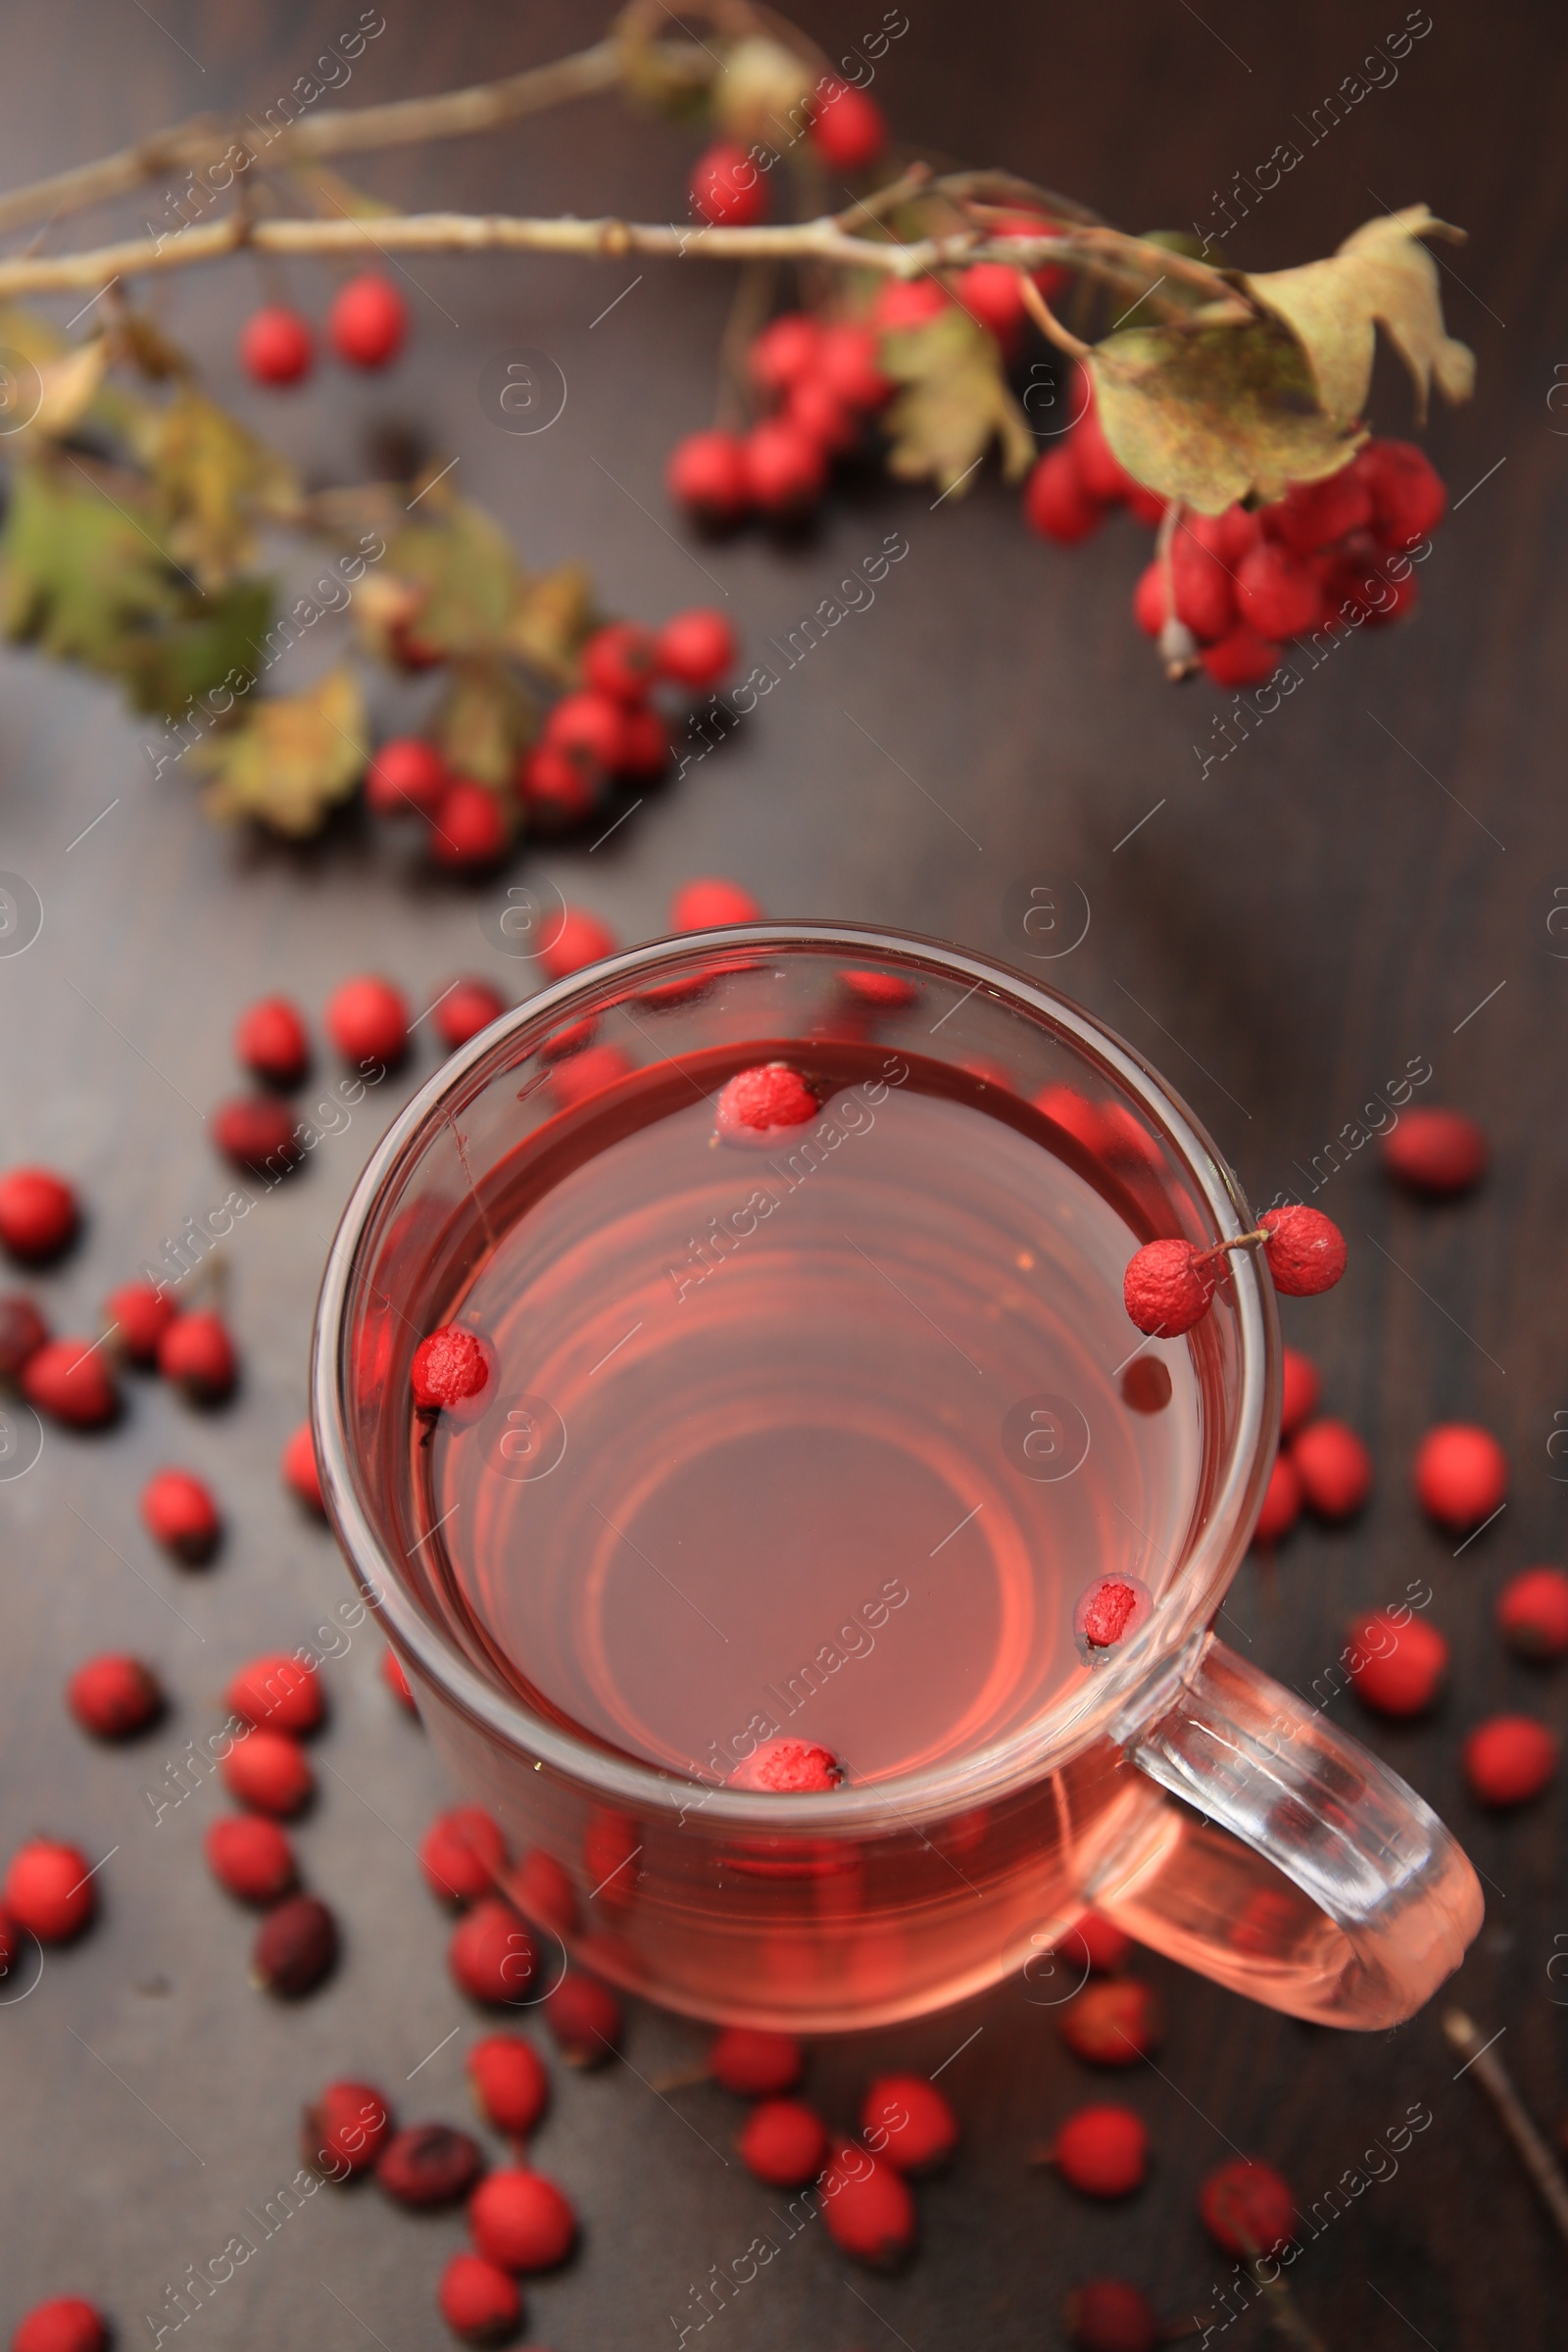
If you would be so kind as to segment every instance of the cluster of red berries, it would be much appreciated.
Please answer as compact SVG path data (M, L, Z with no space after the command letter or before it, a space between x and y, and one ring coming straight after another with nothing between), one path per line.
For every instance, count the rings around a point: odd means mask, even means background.
M1227 1251L1257 1242L1276 1289L1289 1296L1316 1296L1337 1284L1346 1269L1347 1251L1343 1234L1322 1212L1302 1204L1289 1204L1263 1212L1254 1231L1202 1250L1181 1239L1160 1239L1142 1246L1129 1262L1124 1277L1123 1298L1130 1320L1151 1337L1174 1338L1190 1330L1208 1313L1214 1296L1220 1259Z
M825 75L806 103L806 138L816 162L831 172L855 176L869 171L881 160L889 140L889 127L880 107L863 89ZM710 144L697 159L690 174L689 193L693 211L707 223L734 227L756 225L768 219L769 207L765 173L777 159L724 139Z
M1372 440L1343 469L1322 481L1296 485L1282 498L1254 509L1236 504L1217 516L1183 513L1170 539L1168 566L1157 558L1142 574L1132 603L1135 618L1180 667L1197 659L1216 684L1233 689L1259 683L1275 671L1285 640L1396 619L1412 610L1419 592L1409 557L1443 518L1446 489L1424 454L1410 443ZM1125 506L1146 524L1161 521L1166 502L1132 479L1113 457L1087 386L1084 411L1059 445L1038 461L1024 491L1025 519L1043 536L1069 546L1089 537L1115 506Z
M399 290L382 274L365 271L343 285L330 305L326 325L327 340L340 361L367 371L383 368L399 355L408 329L408 309ZM240 334L240 362L254 381L274 388L296 385L311 374L317 352L310 323L297 312L283 305L270 305L251 315Z
M538 740L520 757L510 793L452 770L433 743L411 735L382 743L366 772L366 804L372 813L388 820L415 816L424 823L430 856L455 871L483 872L505 856L519 818L543 832L563 833L593 821L615 783L641 791L664 776L674 756L671 717L656 696L672 689L677 708L712 690L734 665L737 645L728 621L717 611L698 607L676 614L657 631L631 621L599 628L581 649L579 685L551 706Z
M335 1915L320 1898L300 1891L297 1856L281 1822L298 1818L316 1794L316 1779L302 1742L325 1722L325 1703L318 1670L306 1660L284 1653L255 1657L234 1673L223 1699L239 1727L218 1768L227 1792L247 1811L216 1820L205 1834L204 1852L213 1874L230 1895L268 1911L253 1945L252 1974L258 1985L283 1998L301 1998L324 1981L336 1964L341 1944Z

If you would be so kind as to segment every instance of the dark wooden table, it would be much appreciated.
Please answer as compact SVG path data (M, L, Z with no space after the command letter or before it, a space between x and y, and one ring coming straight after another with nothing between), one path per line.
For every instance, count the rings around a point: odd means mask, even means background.
M613 608L655 617L721 587L748 642L780 636L890 527L911 546L871 609L815 650L737 739L608 842L537 865L629 939L657 931L672 886L695 870L734 873L777 911L876 917L1004 953L1008 888L1046 870L1088 893L1093 926L1058 976L1184 1088L1259 1199L1273 1199L1413 1055L1493 1136L1496 1164L1477 1202L1429 1212L1393 1198L1364 1151L1319 1195L1352 1237L1350 1279L1286 1324L1323 1362L1329 1401L1374 1444L1380 1491L1351 1533L1298 1533L1270 1576L1246 1570L1230 1604L1256 1659L1304 1690L1339 1651L1346 1614L1430 1577L1456 1672L1438 1716L1403 1732L1334 1706L1453 1822L1489 1882L1489 1922L1457 1986L1546 2124L1568 2104L1555 1953L1568 1948L1561 1792L1516 1818L1485 1819L1458 1785L1460 1732L1506 1705L1564 1724L1565 1682L1508 1661L1490 1625L1494 1593L1518 1565L1561 1553L1563 1495L1547 1443L1568 1402L1562 1330L1564 945L1547 926L1568 873L1561 824L1568 422L1547 402L1568 358L1560 12L1523 0L1437 15L1389 82L1312 143L1312 111L1401 20L1334 0L1308 12L1131 0L1070 11L917 0L877 82L903 135L1046 178L1131 226L1211 220L1217 191L1294 139L1303 159L1233 236L1235 258L1266 268L1318 254L1379 207L1425 198L1473 237L1444 264L1452 324L1480 353L1480 398L1430 436L1454 497L1414 625L1345 647L1228 760L1202 767L1220 696L1165 688L1126 613L1145 540L1126 522L1071 557L1032 540L995 480L962 501L880 492L835 506L819 538L785 556L750 540L695 553L668 524L660 472L671 440L708 417L722 272L660 265L603 320L630 270L541 262L420 264L413 352L394 377L264 404L236 386L232 338L257 287L245 264L171 280L157 298L172 328L318 479L357 477L368 420L422 425L538 564L585 554ZM210 1789L153 1823L141 1789L217 1714L227 1672L258 1646L295 1642L347 1590L333 1547L277 1490L277 1449L302 1411L308 1323L326 1238L389 1102L379 1102L242 1228L229 1259L246 1386L232 1411L199 1421L144 1383L121 1431L99 1442L52 1434L36 1470L0 1488L7 1597L0 1846L47 1830L105 1855L102 1926L1 2013L0 2322L68 2289L110 2307L128 2346L155 2341L169 2287L220 2252L292 2174L300 2100L334 2073L382 2081L411 2115L464 2115L463 2049L479 2028L445 1980L442 1927L409 1850L444 1790L419 1734L391 1707L368 1638L333 1667L321 1803L300 1836L310 1877L344 1912L347 1964L319 1998L283 2011L247 1988L249 1928L199 1862ZM968 2144L950 2177L922 2193L926 2250L898 2280L852 2274L809 2232L713 2328L753 2350L1052 2345L1074 2278L1120 2270L1180 2315L1214 2308L1228 2273L1195 2221L1196 2179L1236 2146L1279 2164L1308 2209L1417 2101L1435 2124L1305 2248L1292 2275L1300 2309L1335 2352L1560 2345L1564 2254L1430 2012L1372 2041L1303 2029L1151 1960L1173 2020L1157 2069L1091 2083L1016 1984L963 2011L818 2058L816 2091L845 2120L873 2061L951 2067ZM256 849L212 832L104 687L8 654L0 696L0 864L29 877L46 909L36 946L0 966L4 1153L71 1170L92 1205L87 1243L41 1288L62 1328L92 1329L97 1299L225 1190L201 1116L230 1086L233 1014L274 985L318 1007L338 976L383 966L418 994L466 967L529 985L481 936L476 901L349 831L317 855ZM734 2120L716 2091L662 2103L645 2081L699 2049L694 2028L640 2012L622 2065L564 2086L538 2154L582 2203L583 2258L533 2295L530 2338L590 2352L669 2345L694 2285L755 2235L763 2200L740 2168L714 2162ZM201 106L264 109L359 12L326 0L269 13L198 0L122 7L6 8L7 184L96 155ZM167 2343L439 2346L433 2284L462 2220L404 2221L374 2195L320 2193ZM367 162L366 182L406 203L678 217L689 141L599 102L482 140ZM438 89L559 54L598 31L586 5L409 11L392 0L347 102ZM1410 1501L1406 1464L1425 1424L1480 1418L1508 1445L1515 1480L1507 1513L1456 1561ZM1148 2115L1158 2163L1134 2205L1090 2210L1024 2161L1069 2106L1105 2087ZM153 1657L177 1697L168 1730L128 1753L91 1749L65 1718L60 1685L83 1653L116 1645ZM187 1578L155 1556L134 1510L141 1479L171 1458L210 1475L231 1522L220 1563ZM474 393L484 359L521 340L547 349L570 385L561 424L531 441L493 430ZM831 46L878 20L817 4L807 14ZM1377 382L1377 422L1408 430L1406 395L1391 368ZM1255 2313L1225 2332L1239 2347L1264 2340ZM150 206L70 225L128 228Z

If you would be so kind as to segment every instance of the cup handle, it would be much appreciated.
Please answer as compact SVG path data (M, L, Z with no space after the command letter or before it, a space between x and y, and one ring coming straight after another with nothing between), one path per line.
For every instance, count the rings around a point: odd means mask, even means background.
M1411 2016L1459 1964L1483 1918L1483 1895L1471 1863L1430 1808L1401 1779L1293 1694L1202 1631L1121 1711L1110 1732L1130 1761L1167 1792L1166 1802L1138 1806L1114 1850L1101 1855L1083 1889L1087 1901L1137 1939L1263 2005L1320 2023L1364 2031L1387 2028Z

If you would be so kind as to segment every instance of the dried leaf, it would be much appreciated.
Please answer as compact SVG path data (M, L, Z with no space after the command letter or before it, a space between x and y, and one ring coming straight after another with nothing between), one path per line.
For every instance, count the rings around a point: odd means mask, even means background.
M1345 429L1321 412L1306 356L1292 333L1270 318L1241 323L1126 329L1099 344L1089 355L1100 419L1114 456L1138 481L1211 514L1252 492L1265 502L1279 497L1293 481L1311 481L1340 470L1366 437L1363 431Z
M1432 380L1450 402L1468 399L1474 386L1475 361L1467 347L1448 336L1444 325L1437 267L1420 239L1426 235L1457 239L1461 234L1434 218L1424 204L1375 218L1353 232L1331 258L1294 270L1244 278L1248 292L1290 326L1308 355L1323 408L1341 425L1359 419L1367 400L1375 353L1375 323L1382 322L1406 365L1415 386L1418 414L1424 418Z
M1020 478L1036 457L1035 440L1007 386L997 340L956 305L917 327L881 337L881 365L902 385L884 418L893 442L888 468L904 480L933 479L947 493L973 470L995 436L1002 440L1004 474L1009 481Z
M34 641L46 654L106 669L118 668L125 631L173 612L179 605L178 583L164 560L149 525L82 482L80 488L62 478L49 466L35 463L16 467L0 549L0 625L9 638Z
M300 491L291 467L217 405L192 388L182 388L167 408L150 466L160 495L167 540L172 558L191 572L202 590L218 592L255 557L255 526L261 520L289 520L298 510Z
M219 599L187 597L180 611L153 630L134 629L123 636L113 665L125 676L127 696L139 710L174 716L220 687L236 694L247 691L260 666L262 645L270 622L273 595L270 581L243 577L232 582Z
M369 756L367 722L359 687L350 669L340 666L327 673L311 689L296 696L271 698L250 705L239 724L194 747L186 756L190 765L215 777L205 799L210 812L222 820L254 818L279 832L302 838L318 830L330 808L353 793Z
M498 664L488 663L458 672L436 717L436 736L447 764L457 772L495 786L509 785L515 772L518 755L538 730L536 709L509 670Z
M69 434L80 421L99 392L108 364L108 345L101 336L38 367L41 399L27 431L53 439Z
M391 535L385 562L388 573L420 592L417 615L411 632L423 652L442 658L488 654L499 647L517 593L518 571L510 546L496 522L481 509L458 497L435 500L428 517L406 525Z
M506 628L507 648L543 674L565 687L578 684L577 662L580 647L599 622L589 572L582 566L567 564L521 586Z

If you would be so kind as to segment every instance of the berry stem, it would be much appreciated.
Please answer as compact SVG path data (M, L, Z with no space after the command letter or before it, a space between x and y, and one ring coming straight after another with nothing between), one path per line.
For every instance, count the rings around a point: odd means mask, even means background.
M1562 2236L1568 2241L1568 2180L1519 2095L1494 2046L1495 2036L1489 2042L1467 2014L1455 2008L1443 2015L1443 2030L1451 2046L1467 2062L1461 2071L1471 2073L1495 2109L1505 2131L1533 2183Z
M1207 1250L1195 1254L1194 1265L1206 1263L1232 1250L1255 1244L1266 1244L1269 1238L1267 1230L1261 1226L1248 1232L1216 1243Z
M1079 362L1087 359L1091 347L1074 334L1057 319L1038 287L1027 273L1020 271L1020 285L1025 309L1048 339Z
M1183 519L1183 501L1171 499L1162 515L1156 531L1155 559L1160 570L1164 614L1157 645L1167 680L1174 683L1194 673L1200 665L1200 651L1197 639L1178 615L1176 606L1173 552L1176 533Z

